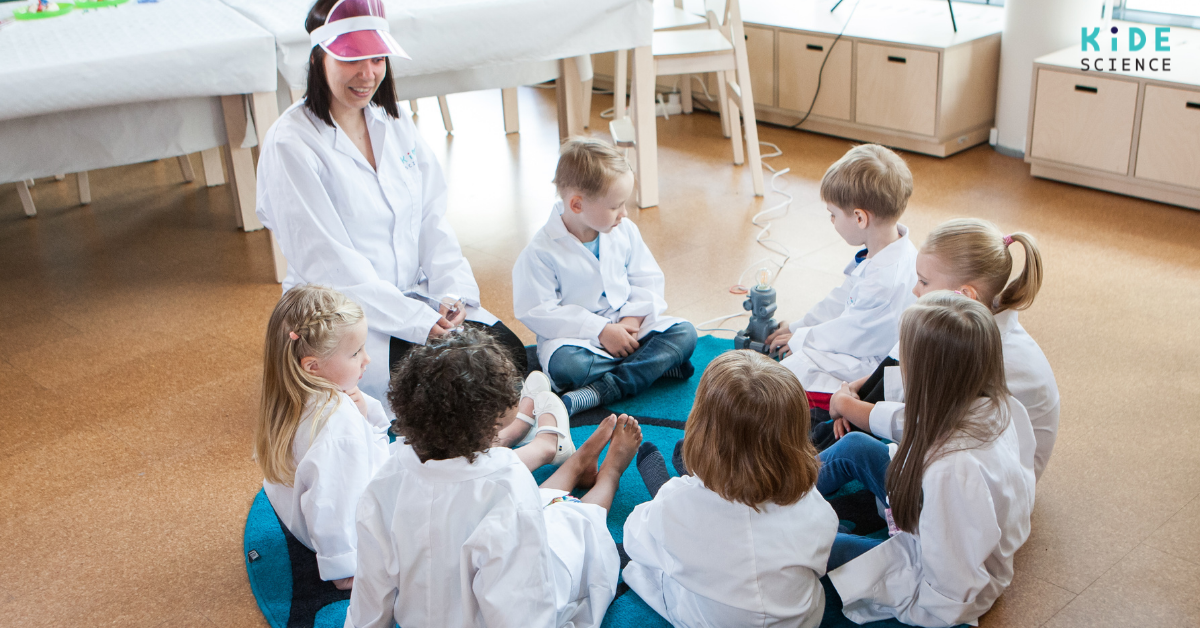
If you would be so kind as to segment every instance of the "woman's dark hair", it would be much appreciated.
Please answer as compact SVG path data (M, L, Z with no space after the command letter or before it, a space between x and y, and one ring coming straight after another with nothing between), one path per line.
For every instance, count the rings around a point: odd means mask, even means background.
M311 49L306 94L306 107L316 116L330 126L334 125L329 109L332 96L325 70L324 63L327 53L319 44ZM378 105L392 118L399 118L399 111L389 59L385 59L385 72L384 77L371 99L371 103ZM329 12L338 0L317 0L310 11L305 22L305 28L308 33L325 24Z
M465 457L471 462L480 453L491 447L499 428L498 419L519 401L520 376L507 353L496 340L483 331L467 328L411 348L392 373L387 399L396 417L391 430L405 439L423 461Z

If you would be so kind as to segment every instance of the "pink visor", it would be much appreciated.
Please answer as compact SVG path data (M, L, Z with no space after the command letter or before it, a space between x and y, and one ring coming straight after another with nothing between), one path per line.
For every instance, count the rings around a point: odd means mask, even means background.
M341 61L351 61L388 56L399 56L406 59L410 58L397 43L390 33L390 27L386 19L382 0L339 0L330 11L325 24L311 32L310 39L313 46L319 45L332 57Z

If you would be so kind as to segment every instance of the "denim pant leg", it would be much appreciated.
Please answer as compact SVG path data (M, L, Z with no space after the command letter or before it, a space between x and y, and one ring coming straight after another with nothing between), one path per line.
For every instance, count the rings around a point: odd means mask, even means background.
M680 322L661 332L653 332L641 339L639 348L632 354L619 362L616 367L599 378L595 385L599 392L602 403L608 403L640 393L674 367L682 366L686 375L690 376L693 368L690 362L697 340L695 328L689 323Z
M831 571L856 558L883 542L883 539L877 539L838 532L832 546L827 565L827 571Z
M834 493L850 480L859 480L880 500L887 504L885 481L890 458L887 445L863 432L851 432L843 437L819 455L821 463L817 484L818 491L824 496Z
M551 380L556 390L563 393L578 389L594 382L604 375L610 372L620 364L622 360L607 358L595 353L584 347L568 345L559 348L552 355L548 363L548 370L546 374Z

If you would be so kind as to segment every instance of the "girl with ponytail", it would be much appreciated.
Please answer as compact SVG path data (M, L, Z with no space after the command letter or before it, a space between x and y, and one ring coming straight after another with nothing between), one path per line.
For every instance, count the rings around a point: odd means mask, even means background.
M901 442L888 445L862 432L848 434L822 453L817 488L822 495L831 495L852 479L861 481L886 507L890 538L883 540L838 533L830 555L829 577L843 599L845 616L858 623L894 618L905 624L934 627L977 622L1013 579L1013 555L1028 537L1036 483L1033 470L1023 458L1033 435L1023 408L1006 388L1001 334L990 311L978 301L948 290L927 294L902 314L900 339L907 422Z
M342 590L351 588L357 560L355 518L356 505L370 480L389 457L388 422L381 403L358 390L358 382L371 360L366 353L367 322L361 307L339 292L322 286L302 285L288 290L278 303L267 325L261 406L255 429L255 458L264 475L264 490L277 515L296 539L315 553L320 577Z
M1006 383L1011 394L1027 409L1034 433L1034 449L1030 452L1035 475L1039 478L1048 462L1055 444L1060 412L1060 397L1052 369L1043 352L1018 321L1018 312L1031 306L1042 284L1043 262L1037 243L1029 234L1018 232L1006 235L990 222L977 219L957 219L944 222L932 232L920 250L916 262L918 280L913 292L919 297L934 290L953 290L984 305L994 316L1001 335ZM895 359L886 361L874 375L844 386L831 402L831 416L846 422L834 428L835 436L845 432L850 424L884 438L899 441L903 433L905 410L903 388ZM1011 251L1013 246L1020 246L1024 253L1023 265L1013 279L1014 261Z

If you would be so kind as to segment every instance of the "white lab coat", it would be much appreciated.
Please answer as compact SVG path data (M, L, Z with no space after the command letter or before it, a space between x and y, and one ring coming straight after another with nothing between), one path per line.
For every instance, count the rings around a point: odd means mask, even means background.
M824 575L839 519L832 508L815 489L792 505L765 504L758 510L721 498L692 475L669 480L652 501L638 505L624 523L624 548L631 559L624 571L624 581L650 606L677 628L757 626L814 628L821 622L825 600L819 578Z
M509 448L493 448L479 455L472 464L463 458L422 462L412 448L397 440L393 455L367 488L359 504L357 519L360 558L345 626L349 628L390 628L397 623L405 628L528 627L548 628L567 626L585 628L599 626L616 590L620 559L606 524L606 511L598 505L564 502L546 505L554 492L540 491L529 471Z
M436 305L446 294L460 295L468 306L468 318L490 325L499 320L479 307L479 287L446 218L446 186L440 166L408 117L391 118L375 104L366 108L365 117L378 170L373 169L349 137L337 126L332 127L317 119L299 100L268 131L259 156L256 214L273 233L289 263L283 290L305 282L325 285L341 291L365 310L369 327L366 349L373 359L359 386L364 392L380 398L386 395L391 336L422 345L439 316Z
M1001 335L1007 385L1011 394L1022 406L1032 427L1034 441L1033 462L1035 474L1039 479L1053 451L1059 422L1060 398L1053 372L1048 361L1038 345L1019 323L1017 311L1005 310L995 316ZM881 438L899 441L902 436L904 417L904 402L903 385L899 367L888 367L884 373L885 400L876 404L870 414L870 426L872 433Z
M929 464L922 478L923 504L916 535L902 532L828 574L842 599L844 615L858 623L894 618L909 625L935 627L977 622L1013 579L1013 555L1028 538L1036 484L1033 470L1022 462L1022 442L1032 440L1028 424L1013 420L997 439L974 448L955 451ZM1010 397L1007 406L1011 412L1020 405ZM965 445L959 440L951 448Z
M355 512L359 498L372 478L388 457L389 439L386 432L390 424L379 401L364 394L369 414L365 418L346 393L339 393L336 401L331 401L325 412L332 413L314 438L312 431L313 421L320 402L309 401L293 442L293 458L296 462L295 478L292 487L264 481L264 490L279 518L298 540L316 553L320 577L324 580L335 580L354 576L356 562Z
M599 335L605 326L630 316L645 316L638 335L639 339L652 332L661 332L685 319L663 315L667 307L664 297L665 278L633 222L625 219L608 233L599 235L600 259L566 229L561 216L563 206L560 200L555 206L547 223L521 253L513 269L514 308L516 317L537 335L539 360L543 371L548 371L550 358L556 350L564 346L584 347L596 354L612 359L600 344Z
M830 393L837 391L841 383L852 381L871 374L898 340L898 330L901 313L917 299L912 293L916 280L915 261L918 251L910 241L906 226L898 225L901 237L870 258L857 263L853 261L846 267L844 283L811 309L804 317L790 325L792 336L788 343L791 354L780 363L795 373L808 392Z

